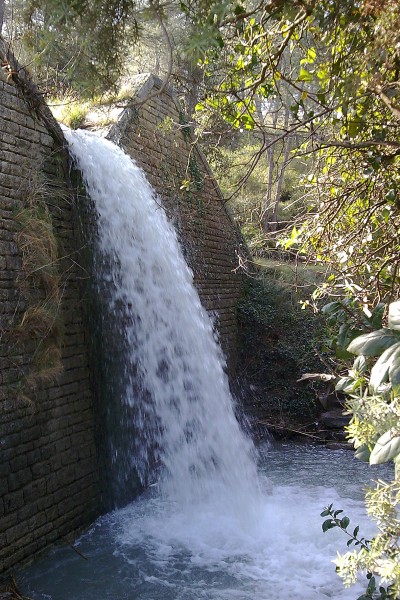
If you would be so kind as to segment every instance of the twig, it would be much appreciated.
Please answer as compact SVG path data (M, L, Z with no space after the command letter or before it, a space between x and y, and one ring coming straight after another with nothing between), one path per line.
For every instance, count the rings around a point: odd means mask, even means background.
M62 538L66 543L67 545L79 555L82 559L87 560L88 560L88 557L87 557L82 553L70 542L64 537Z
M315 439L319 441L326 441L321 438L315 435L301 431L301 430L294 429L284 426L280 426L263 420L259 420L258 423L264 425L266 425L272 428L277 429L278 429L290 432L309 437Z

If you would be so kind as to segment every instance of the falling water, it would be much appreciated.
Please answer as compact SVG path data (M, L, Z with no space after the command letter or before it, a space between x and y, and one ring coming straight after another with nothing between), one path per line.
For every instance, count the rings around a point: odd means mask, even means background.
M256 508L258 479L250 442L241 430L234 414L223 356L215 339L211 321L202 307L192 281L192 274L185 262L174 230L142 171L120 148L90 132L67 132L70 148L98 214L99 249L112 266L111 305L125 307L128 314L123 323L124 333L128 343L125 370L130 374L122 401L137 406L135 427L141 429L140 444L136 456L138 471L144 478L154 457L161 465L161 489L168 497L188 506L211 499L214 504L219 502L225 512L229 508L247 516ZM139 379L141 390L140 401L135 393Z
M124 343L128 349L123 370L124 390L120 401L133 409L135 429L141 428L135 461L143 480L154 462L159 463L159 482L131 504L102 518L77 542L81 553L90 558L87 562L66 548L56 551L53 557L25 572L26 591L36 600L119 600L135 598L139 600L280 600L285 597L300 600L353 600L362 588L346 590L335 574L331 560L337 548L346 551L346 542L334 531L323 537L318 512L328 501L349 512L357 524L363 521L361 498L354 500L356 479L365 479L365 464L353 463L347 453L297 447L275 450L267 448L256 473L254 450L235 419L221 352L214 338L212 324L202 308L176 238L160 204L139 168L118 147L87 132L66 132L74 159L83 176L98 215L99 251L112 267L108 283L112 313L123 314Z

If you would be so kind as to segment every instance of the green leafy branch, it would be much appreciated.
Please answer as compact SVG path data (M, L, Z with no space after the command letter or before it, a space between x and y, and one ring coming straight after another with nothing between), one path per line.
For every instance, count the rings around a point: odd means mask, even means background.
M400 302L394 302L389 305L387 326L355 338L348 346L347 351L357 355L353 365L353 369L349 371L348 376L341 378L337 384L336 389L349 395L348 408L353 415L348 430L356 449L356 457L372 464L380 464L390 461L394 461L397 479L399 475L400 436L399 416L400 376ZM365 379L366 361L373 357L378 357L371 369L369 379ZM360 369L364 377L360 378ZM364 369L359 368L362 362Z
M329 516L330 518L326 519L322 524L322 529L324 533L331 529L337 527L345 533L350 538L347 542L348 547L354 543L355 546L360 546L366 550L369 551L370 540L362 537L358 538L359 530L359 525L356 526L352 533L348 529L350 522L349 516L340 516L343 512L343 510L334 510L333 504L329 504L323 511L320 516L323 517Z
M368 584L365 593L358 597L357 600L389 600L394 598L391 592L390 585L387 589L380 585L377 589L376 578L371 574L373 573L368 573L366 576L368 580ZM375 595L377 591L380 595Z
M322 526L324 532L337 526L349 536L348 546L359 546L355 550L338 556L335 561L338 573L347 585L355 582L360 572L368 572L368 586L365 593L357 600L398 600L400 593L400 523L398 509L400 500L400 301L390 303L388 307L386 325L358 336L348 345L347 352L357 355L352 368L337 384L336 389L348 395L346 406L351 418L347 430L350 441L355 445L355 457L372 465L394 462L395 474L393 481L386 482L379 480L366 492L366 506L369 516L376 521L378 532L370 541L359 537L359 528L349 529L350 520L330 505L323 511L322 516L327 517ZM375 576L388 587L377 587Z
M336 527L345 533L349 538L346 545L349 547L353 544L360 547L366 552L370 552L372 541L363 537L359 537L359 524L353 530L349 530L350 520L348 516L342 516L343 510L335 510L332 503L323 510L320 517L330 517L322 522L322 529L324 533ZM386 600L393 599L393 590L392 586L385 587L381 586L377 587L376 579L372 573L368 572L366 576L368 583L365 592L356 600Z

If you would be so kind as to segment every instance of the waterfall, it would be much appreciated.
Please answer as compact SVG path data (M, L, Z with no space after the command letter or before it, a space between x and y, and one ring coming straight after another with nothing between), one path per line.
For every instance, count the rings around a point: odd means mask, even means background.
M64 546L26 574L30 583L27 593L37 600L113 600L120 597L146 600L280 600L287 597L302 600L351 600L365 591L361 584L350 590L344 588L331 562L336 550L347 551L346 539L335 529L324 536L321 531L320 509L330 501L362 526L363 535L374 535L366 526L362 498L354 499L359 481L365 481L367 466L344 451L304 446L265 447L259 454L259 473L256 472L253 447L236 422L221 352L213 335L213 328L192 284L192 275L182 256L177 238L142 171L115 145L88 132L66 132L72 154L95 206L97 222L97 285L107 304L104 327L115 331L108 350L113 356L111 374L119 379L108 388L116 396L108 409L116 414L117 431L111 437L115 464L124 465L128 453L126 477L130 477L130 459L144 482L156 464L157 485L151 486L131 503L100 518L77 542L79 554ZM122 428L133 437L135 443L118 446Z
M65 132L77 168L81 171L88 194L94 202L97 215L98 251L105 259L111 271L106 275L110 292L110 311L124 316L117 325L121 329L126 348L122 370L125 383L119 402L133 408L132 436L138 430L134 460L138 473L145 480L152 463L161 464L159 485L163 494L183 505L191 506L212 500L226 510L230 505L234 511L249 512L249 498L256 499L258 495L258 480L251 442L242 431L235 417L222 353L216 341L211 322L194 287L192 274L184 260L176 234L168 220L161 204L142 171L129 156L111 142L88 131Z

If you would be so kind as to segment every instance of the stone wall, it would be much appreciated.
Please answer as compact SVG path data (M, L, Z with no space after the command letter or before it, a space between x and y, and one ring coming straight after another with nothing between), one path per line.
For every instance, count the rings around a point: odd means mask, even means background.
M103 131L104 135L117 143L144 169L150 182L161 198L169 216L176 228L188 263L194 274L194 280L203 304L215 320L216 329L219 334L222 347L229 360L230 366L234 369L237 352L237 304L242 292L243 275L239 267L239 257L244 248L238 231L225 208L222 195L205 159L192 137L191 129L186 121L174 92L169 86L160 94L161 81L152 75L146 74L137 77L133 82L132 97L123 109L93 113L88 117L87 126L109 119L114 122Z
M58 148L44 123L27 105L13 81L2 74L0 80L0 326L0 573L55 541L88 523L98 514L98 478L95 446L93 404L89 383L88 355L84 330L80 286L85 274L79 264L79 249L72 197L64 183L63 152ZM51 227L57 241L58 258L53 258L54 264L46 264L46 249L40 246L41 227ZM32 247L36 253L44 252L43 273L55 272L55 278L47 280L32 272L28 278L24 270L29 263L41 257L32 255ZM21 237L22 219L36 214L36 199L47 204L37 222ZM48 319L45 303L61 298L61 308L55 316L57 328ZM37 229L39 246L31 246L28 237ZM43 365L45 347L48 351L49 366ZM59 289L53 289L51 298L46 298L54 281Z

